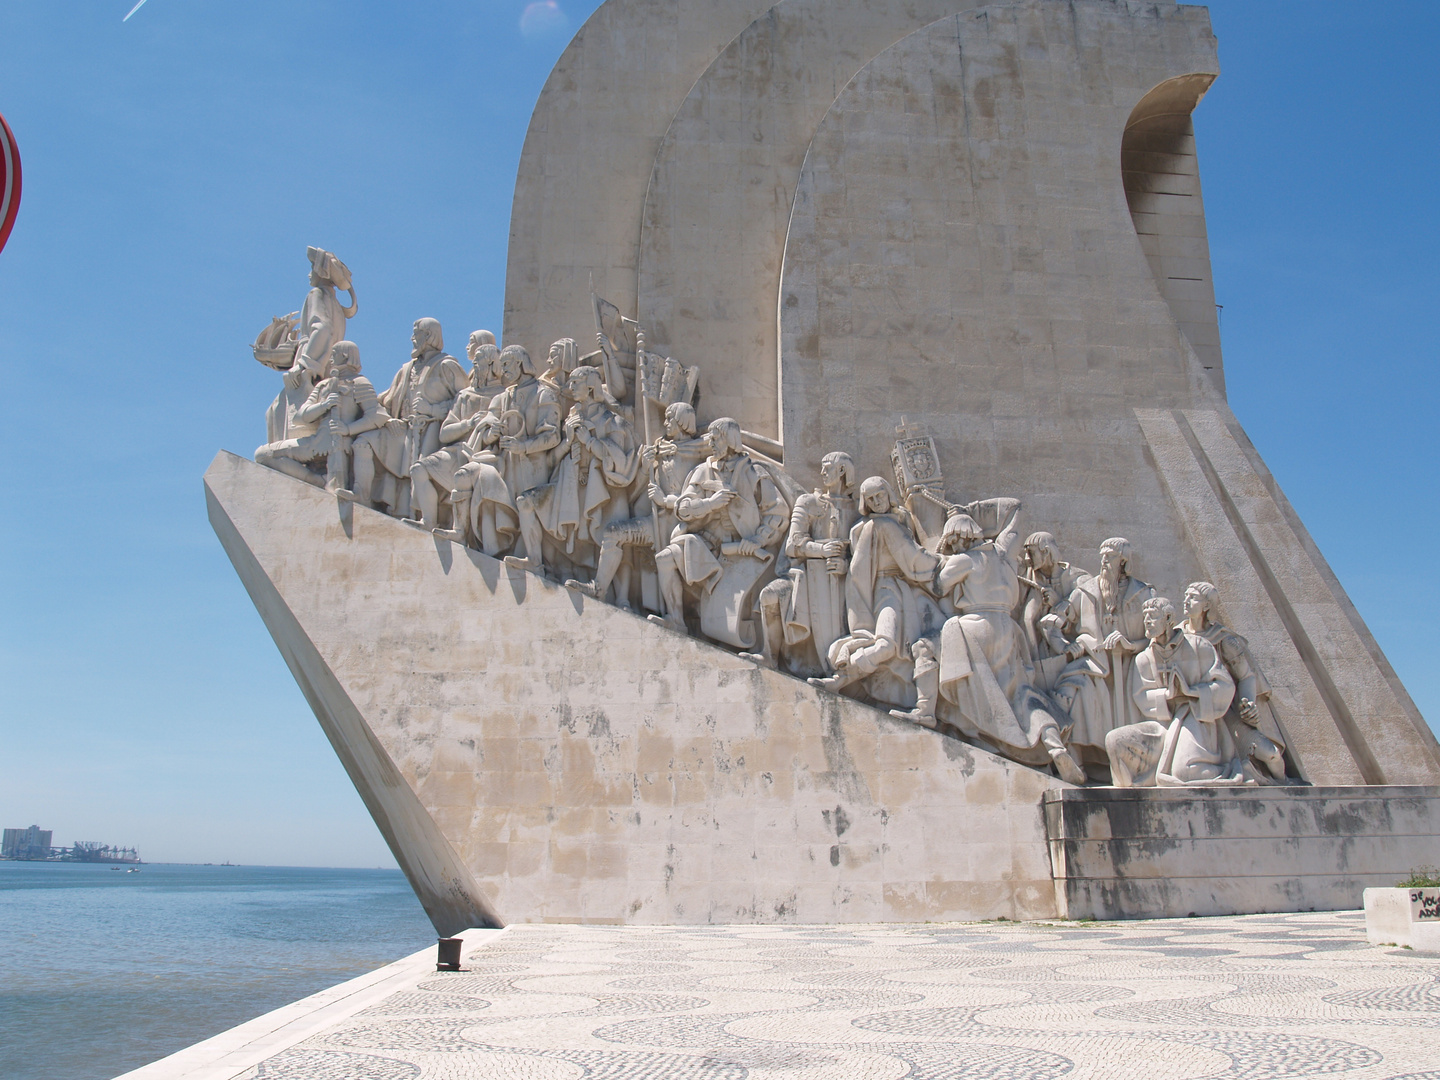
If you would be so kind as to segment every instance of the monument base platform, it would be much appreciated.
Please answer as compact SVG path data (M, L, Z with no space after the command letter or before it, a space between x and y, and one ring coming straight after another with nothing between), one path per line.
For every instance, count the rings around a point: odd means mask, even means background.
M1392 886L1418 866L1440 864L1440 786L1136 789L1076 789L1047 791L1043 800L1059 916L1074 919L1148 918L1353 909L1360 906L1365 888Z

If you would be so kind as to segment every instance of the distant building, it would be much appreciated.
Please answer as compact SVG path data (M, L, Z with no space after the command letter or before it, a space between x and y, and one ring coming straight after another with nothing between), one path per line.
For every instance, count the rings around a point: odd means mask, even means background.
M21 860L45 859L49 857L53 832L49 830L42 830L35 824L26 829L9 828L3 829L3 843L0 843L0 857Z

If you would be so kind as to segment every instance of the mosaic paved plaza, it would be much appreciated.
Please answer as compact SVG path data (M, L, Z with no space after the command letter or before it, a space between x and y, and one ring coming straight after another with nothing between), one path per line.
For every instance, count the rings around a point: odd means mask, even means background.
M461 973L437 973L244 1072L243 1077L294 1080L443 1078L725 1080L858 1080L864 1078L1031 1080L1108 1078L1269 1080L1330 1075L1351 1080L1440 1080L1440 957L1366 945L1362 914L1348 912L1101 924L949 924L824 927L635 927L520 925L466 954Z

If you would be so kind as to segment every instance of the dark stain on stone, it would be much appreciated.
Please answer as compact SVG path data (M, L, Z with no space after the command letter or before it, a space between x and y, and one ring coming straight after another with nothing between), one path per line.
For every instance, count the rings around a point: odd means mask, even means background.
M873 803L868 786L856 767L846 744L842 716L843 703L839 697L821 694L821 735L822 745L832 782L836 791L849 801L869 805Z
M837 845L832 845L830 849L830 863L832 867L838 867L840 860L840 847Z

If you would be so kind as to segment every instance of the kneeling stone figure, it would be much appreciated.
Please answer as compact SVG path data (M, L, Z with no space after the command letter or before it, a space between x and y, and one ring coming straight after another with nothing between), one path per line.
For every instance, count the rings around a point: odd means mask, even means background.
M1154 597L1144 603L1143 616L1149 645L1135 657L1129 681L1130 696L1148 720L1112 730L1105 739L1114 785L1122 787L1144 786L1239 785L1254 783L1244 776L1244 763L1238 759L1228 729L1220 722L1230 706L1236 687L1216 649L1203 637L1177 629L1174 605L1166 598Z

